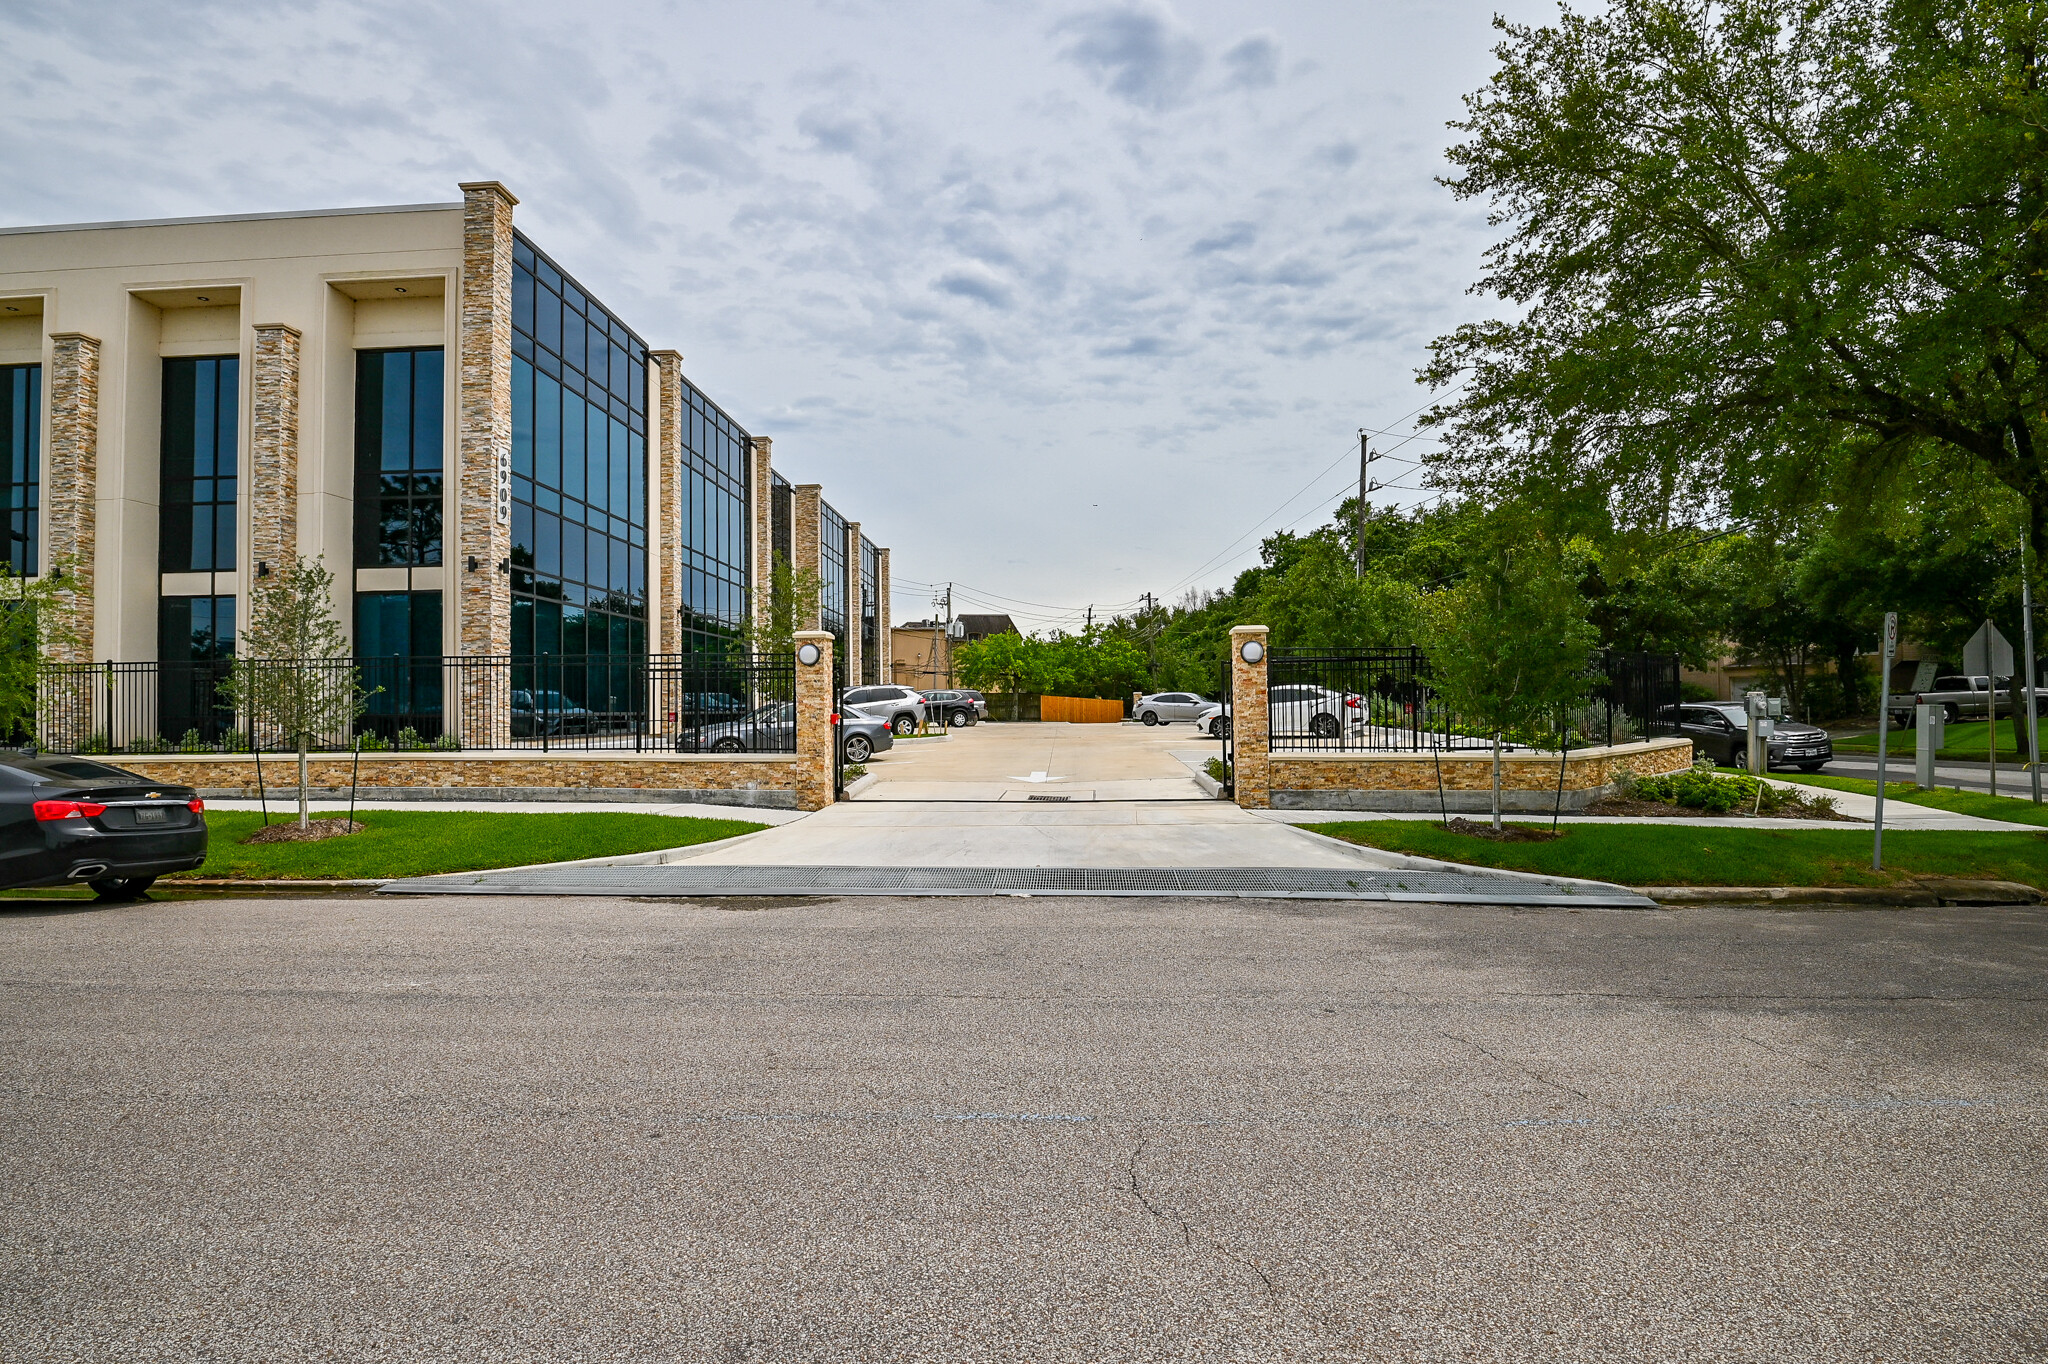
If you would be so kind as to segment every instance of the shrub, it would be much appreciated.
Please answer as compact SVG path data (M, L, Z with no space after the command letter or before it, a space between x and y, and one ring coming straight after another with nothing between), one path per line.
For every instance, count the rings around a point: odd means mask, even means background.
M437 751L458 751L461 746L459 739L453 734L445 732L432 743L432 748Z
M400 729L395 738L395 748L400 751L414 751L424 748L425 744L413 726L407 726Z
M373 731L367 731L357 736L356 745L358 751L369 752L377 752L388 751L392 745L381 736Z
M1680 698L1683 703L1713 702L1719 699L1713 689L1697 683L1681 682Z
M1231 779L1232 773L1230 765L1225 763L1221 758L1211 757L1205 762L1205 771L1210 778L1218 782L1227 784Z
M171 746L159 736L151 735L133 739L126 745L126 751L131 754L147 754L168 752Z

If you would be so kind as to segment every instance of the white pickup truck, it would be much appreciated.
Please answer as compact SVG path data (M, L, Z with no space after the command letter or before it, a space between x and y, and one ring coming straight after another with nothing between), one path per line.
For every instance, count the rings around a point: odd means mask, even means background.
M1914 708L1920 704L1940 706L1948 723L1963 718L1983 718L1995 712L2000 717L2013 712L2012 679L1998 677L1996 691L1991 677L1951 675L1935 677L1930 687L1918 693L1901 693L1892 695L1889 710L1895 726L1904 727L1914 723Z

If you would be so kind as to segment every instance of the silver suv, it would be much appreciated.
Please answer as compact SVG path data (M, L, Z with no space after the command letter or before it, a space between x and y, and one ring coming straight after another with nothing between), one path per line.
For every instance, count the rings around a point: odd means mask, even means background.
M927 705L923 694L898 685L880 685L850 688L842 695L842 706L888 723L897 736L907 736L914 733L926 715Z

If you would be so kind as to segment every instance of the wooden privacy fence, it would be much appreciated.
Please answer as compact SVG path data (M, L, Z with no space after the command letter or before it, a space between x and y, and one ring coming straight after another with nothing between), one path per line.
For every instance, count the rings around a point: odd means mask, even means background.
M1120 723L1124 717L1124 703L1117 699L1077 698L1046 695L1040 698L1040 720L1048 722L1091 723Z

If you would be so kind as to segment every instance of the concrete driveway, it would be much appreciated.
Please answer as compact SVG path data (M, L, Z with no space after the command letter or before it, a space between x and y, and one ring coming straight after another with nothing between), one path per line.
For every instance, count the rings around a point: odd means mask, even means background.
M819 904L321 900L196 902L0 917L0 1358L15 1361L586 1360L2024 1360L2048 1347L2045 1000L2048 920L2039 910L1924 913L1578 912L1260 902L872 901Z
M868 766L876 780L856 794L857 801L961 801L1022 803L1056 797L1061 802L1210 799L1194 782L1189 764L1174 754L1205 745L1219 755L1222 744L1203 740L1189 724L1158 726L1056 723L985 723L930 737L902 740Z

